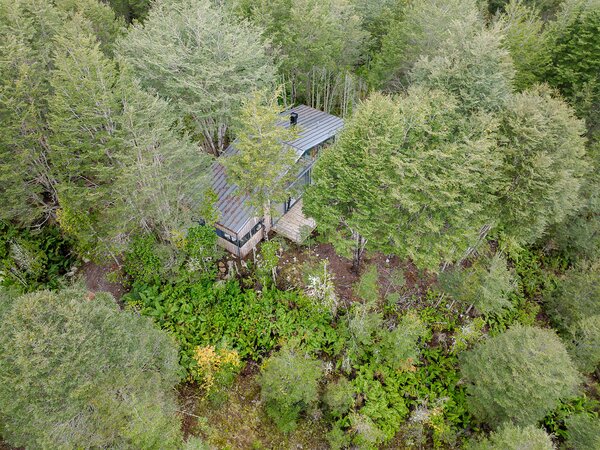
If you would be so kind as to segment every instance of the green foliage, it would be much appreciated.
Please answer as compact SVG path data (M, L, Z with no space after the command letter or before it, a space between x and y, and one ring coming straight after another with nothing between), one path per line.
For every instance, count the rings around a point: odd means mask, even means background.
M598 124L598 109L600 105L600 56L597 50L600 45L600 35L597 30L600 25L600 2L596 0L565 0L556 18L549 28L549 34L551 41L550 48L552 64L547 77L551 85L559 89L575 108L580 116L588 119L588 125L591 130L594 124Z
M134 24L119 45L119 52L133 68L143 87L165 99L172 98L177 108L193 125L193 133L202 138L207 150L218 156L224 149L226 133L242 102L251 92L272 86L275 78L275 69L262 41L259 30L250 24L236 21L222 7L208 0L189 0L181 1L163 0L155 3L143 24Z
M165 260L164 256L160 254L158 244L155 237L151 234L135 236L125 254L124 261L123 270L136 282L144 284L155 282L159 280L161 276L165 271Z
M300 293L291 291L285 292L274 289L265 289L260 294L253 290L243 291L237 282L229 282L222 284L176 282L172 284L145 286L126 296L126 301L139 308L142 314L153 318L160 327L171 332L181 345L181 365L188 370L196 366L193 357L196 347L212 345L218 348L226 346L237 351L242 359L258 360L282 343L292 341L309 353L323 352L330 355L338 353L340 343L338 333L330 325L331 315Z
M299 135L294 127L285 128L280 125L281 118L278 104L279 92L267 95L263 92L255 92L243 101L234 128L236 137L235 146L236 152L225 157L221 161L225 168L229 179L239 187L238 195L249 197L252 205L267 219L272 213L272 203L284 201L289 196L288 187L296 175L296 171L292 168L296 160L296 151L291 147L286 145L282 146L282 142L291 142Z
M566 424L568 420L575 415L583 414L588 415L597 416L600 411L600 401L589 398L584 394L563 400L558 407L544 418L543 425L552 434L563 440L567 440L569 435Z
M261 396L266 405L267 414L277 423L279 428L286 432L294 429L296 421L300 413L306 410L318 400L318 386L322 373L319 361L309 358L295 350L286 347L277 354L269 358L264 364L259 383L261 387Z
M213 227L206 225L198 225L188 229L183 250L187 259L186 265L186 269L193 273L199 273L200 279L211 280L215 280L218 271L217 262L222 257L224 253L217 243L217 236Z
M332 417L337 418L345 415L355 403L354 395L355 393L352 383L347 378L342 376L337 380L328 384L323 399L328 412Z
M476 260L470 268L464 269L458 267L451 271L440 273L438 280L443 290L452 298L466 305L474 305L477 310L483 314L498 313L505 309L513 306L510 301L509 294L515 290L516 286L514 273L507 266L507 261L499 252L491 257L484 257Z
M417 315L413 313L406 313L400 320L395 329L383 334L380 346L379 357L390 367L398 370L402 369L406 370L411 368L413 363L417 361L419 354L417 347L418 342L425 337L427 333L427 329Z
M532 450L554 450L555 447L550 436L544 430L531 425L522 428L511 424L503 425L498 431L491 433L490 437L478 442L471 443L468 447L469 450L518 450L524 448Z
M501 168L502 184L498 193L500 206L499 221L504 232L519 243L533 242L539 238L548 226L560 222L580 205L578 194L581 184L581 178L588 168L584 158L583 122L576 118L571 108L563 101L546 88L539 87L514 96L502 114L499 132L503 164Z
M407 80L407 75L419 58L433 57L447 53L447 49L470 39L483 24L481 15L477 8L475 0L454 0L441 2L437 0L426 0L417 2L409 2L400 12L393 16L388 29L382 40L381 51L375 55L370 73L371 83L375 86L397 91L404 87Z
M570 328L576 326L578 322L585 318L590 317L598 313L600 306L600 262L589 263L583 262L579 266L569 269L560 281L556 289L552 294L547 296L547 310L552 319L555 326L563 333L568 333Z
M598 314L600 306L600 262L582 263L577 267L570 269L559 283L557 288L547 299L547 310L554 324L568 343L568 347L574 359L584 373L592 373L600 363L600 318Z
M535 6L531 6L522 0L511 0L506 6L504 13L499 16L498 23L504 33L502 44L509 52L515 68L515 76L512 84L518 92L544 80L545 71L550 67L551 60L549 50L548 34Z
M502 33L497 29L492 28L488 30L484 29L471 36L464 36L460 39L444 42L445 51L430 58L422 57L417 61L410 73L410 77L413 83L429 88L449 92L460 101L459 110L469 112L481 110L488 112L497 112L503 108L511 93L512 89L511 85L514 74L512 62L507 51L501 47Z
M569 449L580 450L598 448L600 447L600 420L597 415L595 416L581 413L571 416L566 420L566 424L568 432L567 444Z
M173 342L147 319L120 310L111 295L102 293L86 298L84 290L67 290L57 293L42 291L18 297L3 315L0 327L0 406L3 438L15 446L43 448L133 447L137 448L176 447L181 443L180 425L175 412L176 408L173 387L180 380L176 349Z
M12 287L23 292L30 292L41 288L56 289L62 285L62 277L72 268L76 261L70 250L70 242L62 236L59 229L54 226L46 226L38 233L16 228L0 221L0 285Z
M488 339L463 355L461 363L461 371L467 382L467 390L469 394L469 406L474 415L481 421L496 425L509 420L518 425L527 425L534 424L558 405L560 400L575 392L580 378L564 346L553 331L539 328L516 325L500 335Z
M274 285L276 282L277 267L279 262L280 256L279 254L281 246L280 242L275 240L271 240L262 243L260 247L260 251L259 255L260 259L258 263L258 271L263 280L263 284L269 285L269 278L271 278Z
M364 272L360 277L358 282L354 286L354 293L368 305L374 306L380 297L379 286L379 273L376 265L373 264L368 266Z

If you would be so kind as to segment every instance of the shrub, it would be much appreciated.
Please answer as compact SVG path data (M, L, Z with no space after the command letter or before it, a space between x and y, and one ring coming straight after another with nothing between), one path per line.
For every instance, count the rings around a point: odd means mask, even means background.
M341 417L347 413L354 404L354 388L347 378L343 377L334 382L328 384L323 399L329 413L334 417Z
M592 373L600 363L600 317L598 313L600 309L600 262L594 263L584 263L568 271L548 300L548 312L554 324L568 343L568 347L579 368L585 373Z
M57 226L45 226L41 232L35 233L25 230L12 227L0 220L0 285L8 286L23 292L30 292L41 288L58 289L62 284L62 277L75 265L76 259L70 250L71 242L62 236Z
M506 260L499 252L490 258L482 258L478 260L468 269L457 268L453 271L440 273L439 281L444 291L454 299L466 305L472 305L480 312L484 314L497 313L512 306L508 295L516 288L514 273L508 269Z
M136 282L146 284L157 282L165 271L165 265L164 263L165 257L158 244L154 235L150 234L135 236L125 254L124 261L124 271Z
M566 420L568 435L567 442L568 448L576 450L581 450L596 449L600 448L600 420L598 417L583 413L580 413L572 416Z
M318 399L318 386L322 373L319 361L310 358L290 348L284 348L277 354L268 359L265 363L259 380L262 398L266 405L267 414L271 417L282 431L287 432L293 430L300 413L316 403Z
M522 428L508 423L496 432L492 432L489 437L477 442L473 442L468 445L468 450L519 450L523 449L534 450L554 450L555 448L549 435L542 429L533 426L529 426Z
M241 362L238 354L235 350L221 349L217 350L212 346L208 346L202 347L200 346L196 348L193 358L196 364L190 371L190 378L200 383L202 387L205 391L209 392L215 383L222 385L226 385L230 383L241 366Z
M587 317L597 314L600 309L600 261L592 263L583 263L577 267L570 269L559 283L557 288L547 299L547 310L555 326L563 333L568 335L571 327L575 326L579 321Z
M399 323L395 329L391 331L382 333L382 338L380 346L380 355L382 360L392 368L399 370L405 370L411 368L418 358L417 342L427 334L427 328L415 313L408 313L402 317Z
M515 325L507 331L477 345L474 349L463 354L461 365L462 373L466 380L469 406L473 414L480 420L496 426L508 420L518 425L534 424L558 405L560 400L574 393L578 384L580 377L563 344L555 333L551 330Z
M184 244L184 250L186 258L186 267L188 271L199 274L201 279L214 280L217 274L217 261L223 257L223 250L217 245L217 236L213 227L205 225L198 225L189 229Z
M596 314L582 319L576 324L570 328L569 333L572 338L567 348L569 349L572 356L579 369L584 373L593 373L600 365L600 314Z
M175 447L181 443L180 426L175 411L174 385L179 381L176 349L174 343L147 319L120 310L110 294L100 293L92 296L78 290L67 290L57 293L42 291L18 297L4 314L0 326L0 406L3 437L12 445L33 448L140 448Z

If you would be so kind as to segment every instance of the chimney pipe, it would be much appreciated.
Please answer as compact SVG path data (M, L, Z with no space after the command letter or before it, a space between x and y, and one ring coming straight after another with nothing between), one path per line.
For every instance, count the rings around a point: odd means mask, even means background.
M290 115L290 125L294 126L297 124L298 120L298 113L294 112L293 111Z

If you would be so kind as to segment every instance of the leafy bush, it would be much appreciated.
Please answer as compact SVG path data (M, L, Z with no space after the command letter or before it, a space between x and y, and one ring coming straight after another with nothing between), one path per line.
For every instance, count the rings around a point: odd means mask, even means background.
M194 380L201 383L202 388L209 393L215 383L220 386L229 384L233 381L233 377L239 369L241 364L239 356L235 351L224 349L215 350L213 346L200 347L199 345L194 353L193 358L196 364L190 371L190 377Z
M340 379L328 384L323 399L329 413L334 417L340 417L346 414L353 405L354 403L354 388L347 378L341 377Z
M509 420L518 425L534 424L558 405L560 400L574 393L580 380L579 375L564 346L555 333L550 330L516 325L504 333L488 339L463 355L461 366L462 374L466 378L470 409L479 420L496 425Z
M482 258L478 260L468 269L457 268L452 271L441 273L438 278L443 290L454 299L466 305L472 305L480 312L484 314L497 313L512 306L508 295L516 288L515 276L512 271L508 269L506 259L498 252L492 258Z
M3 438L15 446L33 448L139 448L176 447L181 443L180 425L175 412L174 386L180 379L175 345L166 334L156 329L150 320L120 310L110 294L100 293L86 298L84 291L66 290L56 293L42 291L18 297L3 315L0 327L0 406Z
M417 360L419 354L417 346L418 341L426 335L427 329L418 316L414 313L408 313L401 318L399 323L394 330L382 333L379 355L382 360L390 367L399 370L405 370L410 369Z
M568 432L568 436L567 443L569 448L576 450L583 450L600 448L600 420L597 416L593 416L588 414L581 413L572 416L566 420L566 424Z
M532 450L554 450L555 448L551 438L544 430L531 425L523 428L510 424L505 425L496 432L492 432L489 437L478 442L473 442L468 446L468 450L520 450L524 448Z
M290 431L294 429L300 413L316 403L318 399L318 386L322 373L319 361L310 358L290 348L286 347L277 354L269 358L265 363L260 377L261 395L266 404L267 413L276 423L282 431Z
M160 251L155 235L149 234L136 236L125 253L123 270L136 282L143 284L157 282L165 271L165 259L164 252Z
M570 328L574 326L582 319L597 314L600 309L600 261L593 263L582 263L580 266L570 269L560 281L556 290L547 296L547 310L552 319L555 326L563 333L569 334Z
M11 286L23 292L30 292L40 288L57 289L62 285L62 278L72 267L76 261L76 257L70 252L71 243L61 235L60 230L54 226L46 226L40 232L36 233L10 226L4 222L0 221L0 285Z
M253 290L242 290L236 281L215 284L203 282L170 284L141 287L124 297L128 303L140 309L142 314L153 318L158 325L175 336L181 347L181 365L188 370L192 370L196 364L193 357L198 346L227 347L237 351L240 358L258 360L283 342L293 340L308 352L334 354L338 352L341 342L336 331L331 325L331 315L299 292L268 289L259 294Z
M184 243L184 251L186 258L186 269L192 273L198 273L201 279L214 280L216 277L218 269L216 264L218 260L222 258L224 253L217 243L217 236L213 227L202 225L197 225L188 230Z
M592 373L600 363L600 317L598 313L600 309L600 262L584 263L568 271L565 276L559 283L557 288L548 298L548 312L554 324L568 343L568 348L579 367L584 373Z

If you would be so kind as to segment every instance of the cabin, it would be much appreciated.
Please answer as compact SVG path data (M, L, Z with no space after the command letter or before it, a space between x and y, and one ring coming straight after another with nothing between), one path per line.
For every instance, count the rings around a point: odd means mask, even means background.
M300 105L281 113L282 120L280 125L284 127L297 126L299 132L296 140L281 144L292 147L296 154L297 176L288 188L290 195L283 204L274 205L274 211L269 223L264 223L264 218L251 206L247 195L240 195L237 185L228 182L224 167L216 160L211 167L212 173L212 188L216 193L218 198L216 206L219 213L219 219L216 225L219 245L240 258L245 257L271 230L295 242L300 242L317 226L313 219L305 217L302 211L302 194L304 187L310 184L312 168L322 149L332 144L343 125L343 119L304 105ZM235 142L225 150L225 156L236 151Z

